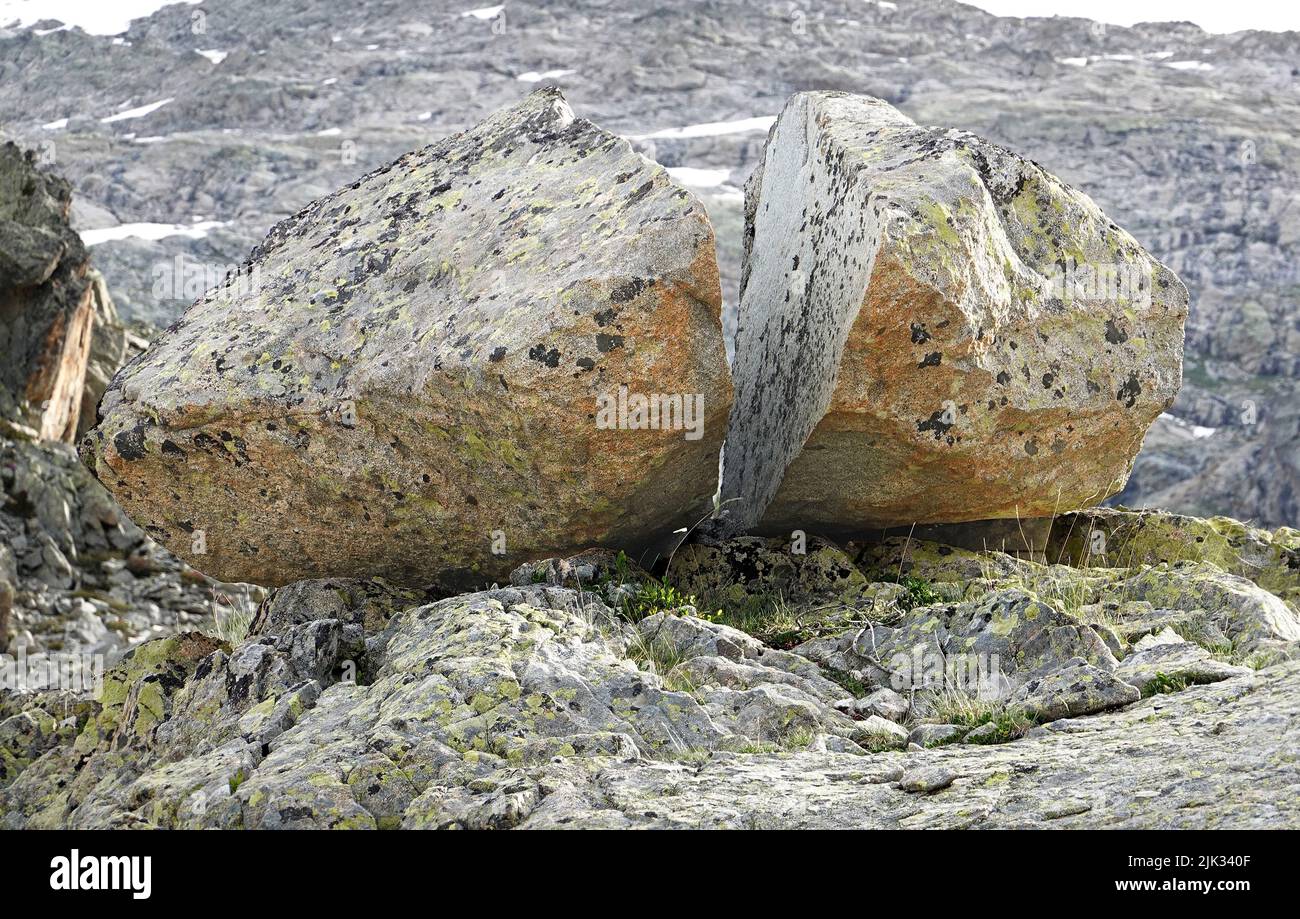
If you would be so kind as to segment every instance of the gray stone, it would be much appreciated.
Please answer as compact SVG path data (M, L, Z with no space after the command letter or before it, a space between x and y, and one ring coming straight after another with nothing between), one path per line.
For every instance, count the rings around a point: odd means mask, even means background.
M786 103L746 189L746 248L734 366L736 393L725 453L721 494L735 527L778 533L800 528L829 533L903 525L1042 516L1095 503L1122 488L1147 428L1175 399L1181 380L1183 328L1189 302L1185 286L1088 198L1026 159L961 130L920 127L881 100L836 92L798 93ZM1111 279L1082 293L1075 281Z
M899 788L906 792L917 794L929 794L949 787L957 777L957 773L949 769L931 766L908 770L899 781Z
M1201 684L1214 682L1250 674L1250 668L1228 664L1214 659L1207 650L1182 638L1171 629L1166 629L1158 635L1149 635L1140 640L1115 670L1114 676L1134 686L1144 693L1154 684L1167 680L1177 683Z
M1032 678L1021 686L1011 697L1009 704L1035 720L1045 721L1091 714L1138 701L1142 695L1138 689L1111 673L1096 667L1081 659L1076 659L1044 675Z
M464 589L503 579L523 561L601 545L649 559L709 512L731 392L719 320L720 298L712 229L698 200L621 138L575 116L558 91L546 88L461 134L403 156L276 225L241 272L204 296L116 378L101 403L102 422L80 444L85 460L129 513L166 547L215 578L274 585L315 577L377 577L412 586L438 581Z
M959 741L969 733L970 729L964 726L949 724L930 724L926 723L913 728L909 735L909 742L924 748L938 746Z

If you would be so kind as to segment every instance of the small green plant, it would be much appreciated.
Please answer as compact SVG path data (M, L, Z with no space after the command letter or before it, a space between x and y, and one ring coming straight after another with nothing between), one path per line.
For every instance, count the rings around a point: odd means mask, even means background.
M966 738L967 742L982 744L1000 744L1023 737L1037 723L1022 710L1006 706L991 716L985 723L994 725L995 729L982 737Z
M810 746L816 738L816 733L811 727L800 727L791 731L783 737L782 746L787 750L794 751L806 749Z
M906 589L907 593L898 599L899 606L905 611L910 611L917 608L942 602L942 598L935 590L930 582L912 575L901 576L898 583Z
M672 644L655 636L646 636L637 631L627 650L627 658L636 664L640 670L659 675L663 680L664 688L672 691L694 693L697 688L687 674L679 669L679 665L687 660Z
M1144 698L1159 694L1175 693L1187 688L1192 683L1185 677L1168 675L1163 672L1157 672L1154 678L1144 688L1141 694Z
M686 606L694 607L696 602L694 596L685 595L676 588L661 581L651 581L641 585L633 595L624 602L622 613L630 622L637 623L654 614L674 611Z
M973 729L992 723L996 729L972 742L991 744L1006 742L1022 736L1037 723L1021 709L1009 706L1000 701L984 700L962 691L951 688L931 693L926 708L929 714L926 720L965 726Z
M246 603L239 603L231 608L214 612L213 624L207 633L233 647L239 646L248 635L250 627L255 616L255 610Z
M820 665L821 674L843 688L853 697L859 698L870 694L871 688L848 672L824 665Z
M708 621L735 628L760 640L771 647L788 650L806 641L829 634L840 634L858 620L859 611L839 602L795 607L788 602L780 592L749 594L740 601L723 594L704 595L700 599L699 608L714 611L700 616Z

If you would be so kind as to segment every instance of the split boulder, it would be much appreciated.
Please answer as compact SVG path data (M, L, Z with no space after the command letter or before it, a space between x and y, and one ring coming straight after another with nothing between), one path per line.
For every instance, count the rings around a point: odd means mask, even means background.
M1179 387L1187 293L1182 283L1085 196L1026 159L965 132L919 126L879 99L820 91L793 96L772 129L762 161L747 185L746 254L733 373L736 389L721 491L734 528L784 533L795 527L828 534L903 525L1044 516L1096 503L1121 489L1148 426L1173 400Z
M556 89L545 89L463 133L404 156L278 224L240 272L196 302L182 319L116 377L101 405L102 422L82 442L82 457L139 524L192 565L220 579L278 585L303 578L365 576L409 584L502 581L521 561L600 545L626 549L634 559L709 513L731 396L720 325L720 294L713 233L700 202L624 140L575 115Z

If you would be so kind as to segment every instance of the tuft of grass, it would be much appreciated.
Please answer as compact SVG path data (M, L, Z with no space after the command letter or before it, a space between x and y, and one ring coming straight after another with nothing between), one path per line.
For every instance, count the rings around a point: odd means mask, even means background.
M1186 677L1172 677L1162 672L1157 672L1155 678L1142 690L1142 697L1145 698L1159 694L1175 693L1187 688L1191 683Z
M995 725L997 729L992 735L974 742L990 744L1007 742L1022 736L1037 723L1022 710L999 701L983 700L960 690L946 689L933 692L927 706L929 713L926 720L965 726L973 729L990 723Z
M762 641L769 646L783 650L788 650L806 641L828 634L839 634L851 625L840 618L829 624L824 622L824 615L828 610L844 608L839 604L799 607L792 606L780 592L749 595L744 602L739 603L715 596L702 597L703 608L717 611L706 617L709 621L733 627Z
M231 607L214 610L212 627L205 632L233 648L241 644L248 635L253 620L257 610L248 603L239 603Z
M898 605L905 613L917 608L942 602L943 598L937 593L930 582L912 575L907 575L899 578L898 583L906 589L907 593L898 599Z
M848 672L824 665L819 665L821 674L844 689L856 699L870 694L872 689Z

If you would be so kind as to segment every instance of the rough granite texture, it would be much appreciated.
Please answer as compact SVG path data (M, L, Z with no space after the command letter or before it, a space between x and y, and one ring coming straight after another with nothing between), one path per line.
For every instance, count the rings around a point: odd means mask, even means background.
M746 252L734 363L735 393L721 492L735 527L781 532L799 528L831 533L907 524L1043 516L1096 503L1121 489L1148 427L1178 393L1187 292L1181 282L1103 214L1092 200L1019 156L964 131L920 127L881 100L841 93L798 93L787 104L769 136L765 156L746 186ZM1074 286L1094 278L1119 279L1110 286Z
M83 458L148 533L203 571L225 580L280 584L307 577L364 575L420 585L436 578L480 585L502 577L523 560L610 544L639 557L708 513L731 394L720 327L720 296L712 230L699 201L621 139L574 115L557 90L548 89L454 137L402 157L277 225L238 275L208 294L115 379L102 405L103 422L82 443ZM701 396L702 437L677 429L630 430L598 427L598 398L630 394Z
M42 168L30 152L25 153L12 143L0 144L0 434L9 432L18 436L73 441L80 416L83 388L96 311L96 291L89 278L87 249L70 224L72 194L69 183Z
M613 585L580 590L534 582L424 604L416 594L376 582L315 579L273 592L251 635L235 646L193 632L144 643L109 672L97 701L58 694L0 696L0 827L232 828L855 827L1292 827L1300 823L1300 697L1294 692L1300 661L1281 661L1258 671L1213 663L1172 632L1139 640L1119 664L1080 617L1009 586L1005 579L980 602L887 610L875 628L885 642L1000 651L1015 691L1009 703L1027 722L1013 738L992 721L944 723L939 696L891 692L852 660L866 648L865 627L788 652L683 609L662 611L631 623L603 601ZM1127 678L1142 681L1158 655L1173 667L1148 699ZM1226 621L1239 614L1230 604L1217 611Z

